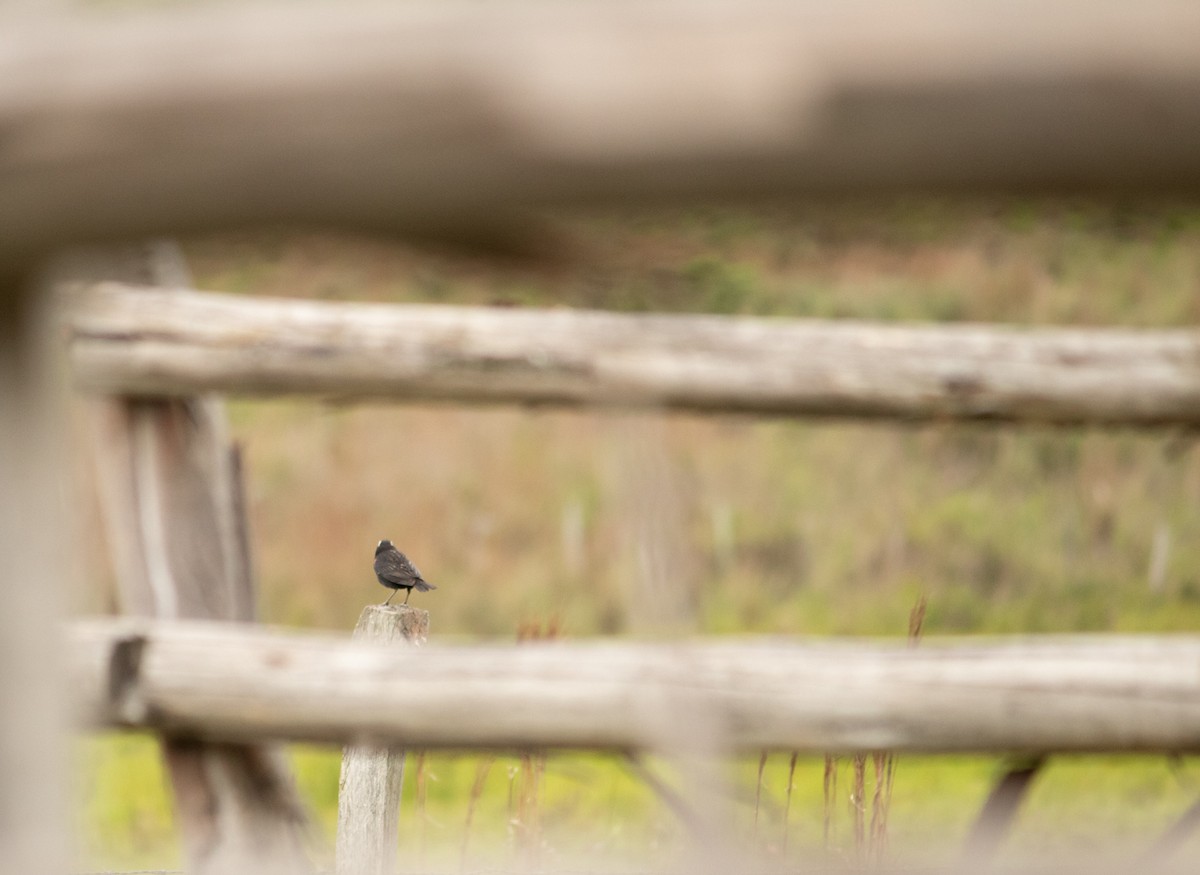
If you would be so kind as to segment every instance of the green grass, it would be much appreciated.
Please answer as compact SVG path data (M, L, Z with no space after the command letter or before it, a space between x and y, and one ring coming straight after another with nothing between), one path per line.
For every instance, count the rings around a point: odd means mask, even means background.
M141 735L111 733L79 740L74 753L74 787L78 803L80 855L88 869L153 868L170 868L180 864L180 854L175 834L168 789L165 783L157 743L151 738Z
M1173 761L1165 757L1054 757L1038 778L1007 847L1007 854L1130 852L1145 847L1193 802L1200 785L1200 759ZM644 868L649 860L667 861L690 844L685 825L616 755L578 754L549 756L538 795L536 847L542 865L566 867L586 859L608 861L615 870ZM481 758L470 755L429 755L425 763L427 793L423 810L415 802L415 757L409 754L400 820L400 849L405 871L426 869L456 871L465 858L467 871L492 868L500 861L521 862L524 852L517 809L524 764L517 756L497 756L492 763L469 832L466 825L467 804ZM180 860L154 741L138 735L108 735L81 744L84 856L92 867L174 866ZM852 826L849 759L841 758L830 845L824 846L823 761L817 757L800 757L795 771L790 816L784 820L789 756L782 753L767 758L756 828L754 812L758 758L741 759L727 769L729 829L746 853L794 863L830 856L847 861L857 859ZM901 757L898 763L888 829L887 858L912 861L945 859L962 840L1004 762L992 757ZM335 828L340 750L297 746L291 754L300 791L314 819L319 863L330 864ZM680 774L652 758L652 770L676 783ZM867 809L873 787L868 769Z
M672 558L679 613L662 626L709 634L903 635L914 600L929 597L925 634L1200 631L1200 455L1191 436L1117 430L812 422L390 405L332 406L306 401L236 400L230 406L233 431L247 453L251 518L264 619L286 625L349 630L364 603L383 598L367 564L376 539L396 539L440 588L418 603L432 612L434 638L513 638L520 623L557 618L568 638L629 633L639 586L638 539L651 530ZM186 247L200 288L310 298L545 306L867 319L1193 327L1200 321L1200 209L1186 205L1011 201L901 200L756 212L705 210L563 219L556 262L497 262L376 243L312 235L227 235L189 241ZM1195 763L1173 773L1162 758L1057 759L1039 782L1014 842L1018 850L1151 837L1195 795ZM678 847L682 827L654 796L611 757L551 757L541 788L539 813L546 863L598 852L631 862ZM174 865L179 857L154 747L136 736L104 736L78 745L81 853L89 868ZM898 856L959 840L998 767L995 759L901 757L892 804L890 846ZM430 756L423 816L416 808L411 767L401 822L406 859L457 869L477 759ZM508 798L522 780L518 760L499 758L489 774L469 837L468 864L531 851ZM758 838L753 837L754 758L734 767L734 830L763 854L780 855L786 756L768 760ZM821 852L822 762L804 758L796 775L788 854ZM332 835L338 765L335 751L295 749L298 780L326 837ZM1171 545L1160 590L1149 587L1150 553L1158 531L1167 531ZM843 792L835 854L852 855ZM98 587L79 597L99 609L111 597ZM569 520L582 523L581 541L570 547Z

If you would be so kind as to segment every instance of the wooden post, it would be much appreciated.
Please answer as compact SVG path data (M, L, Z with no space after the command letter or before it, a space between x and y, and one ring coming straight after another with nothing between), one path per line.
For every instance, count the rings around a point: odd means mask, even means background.
M4 714L0 726L0 872L39 875L65 871L69 818L65 818L65 720L59 622L63 615L66 590L63 584L75 534L62 500L64 469L59 443L65 427L54 376L55 343L47 330L44 308L34 289L20 278L0 276L0 605L0 697Z
M120 603L125 614L170 619L212 619L251 622L255 617L254 583L249 557L237 451L229 444L223 404L216 396L152 397L109 396L92 402L94 439L105 521L118 574ZM306 817L280 750L269 744L215 744L164 733L162 744L189 870L202 875L232 875L247 872L293 874L311 870L303 846ZM148 243L78 254L58 268L65 277L102 277L155 283L180 289L191 284L179 247L167 240Z
M1010 833L1022 803L1028 795L1032 782L1042 769L1046 758L1040 755L1026 760L1011 764L1003 776L995 783L965 841L960 858L964 871L974 871L991 861L1000 845Z
M345 747L340 778L335 868L337 875L386 875L395 871L398 830L397 823L405 758L404 749L363 745ZM362 612L353 635L355 639L386 646L409 644L419 646L427 641L429 618L427 611L404 605L368 605Z

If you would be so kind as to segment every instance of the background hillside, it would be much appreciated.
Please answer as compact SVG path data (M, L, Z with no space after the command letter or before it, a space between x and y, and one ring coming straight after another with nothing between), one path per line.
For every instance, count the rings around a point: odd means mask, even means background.
M1192 434L1111 430L707 418L671 414L385 405L339 406L314 402L235 399L230 407L235 436L245 446L263 620L277 624L349 630L364 604L387 596L369 569L375 541L389 536L440 589L412 600L431 612L433 637L512 637L530 625L566 636L720 633L903 635L915 600L928 598L925 634L1200 630L1200 457ZM231 235L185 241L197 287L207 290L332 300L405 301L833 318L1164 327L1200 324L1200 210L1142 202L1112 207L1055 201L899 201L754 212L718 210L560 218L549 257L488 259L316 235ZM570 856L596 846L617 856L677 842L679 829L638 779L604 756L552 759L539 785L519 760L497 762L485 776L473 825L463 825L481 769L479 759L437 757L407 775L405 843L454 868L464 840ZM1087 759L1055 764L1039 786L1023 840L1030 848L1152 834L1195 795L1196 763ZM108 737L81 745L80 779L88 861L165 863L173 855L169 817L152 748L144 739ZM892 844L901 849L961 833L988 787L993 762L953 759L902 761L892 814ZM791 853L821 847L822 762L800 762L790 816ZM326 829L336 808L337 752L299 750L302 785ZM766 771L763 852L780 855L787 758ZM748 801L738 801L749 836L757 762L739 771ZM538 831L513 815L522 792L533 792ZM80 598L93 610L107 610L112 590L100 586ZM104 556L95 521L87 529L87 550Z

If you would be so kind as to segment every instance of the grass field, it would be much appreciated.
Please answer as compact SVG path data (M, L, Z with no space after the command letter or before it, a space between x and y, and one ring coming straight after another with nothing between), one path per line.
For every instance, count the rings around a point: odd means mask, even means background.
M418 803L416 757L409 757L401 814L402 871L492 871L503 865L533 863L554 872L603 861L609 871L645 871L648 865L671 863L692 841L680 819L617 756L574 754L548 757L539 779L533 808L520 802L530 771L520 757L428 755L423 764L424 803ZM1191 804L1200 792L1200 760L1112 756L1056 758L1039 778L1005 854L1034 858L1056 853L1111 861L1112 854L1137 854ZM824 858L849 866L873 858L870 843L855 840L850 761L841 759L827 844L825 836L824 761L802 756L791 774L787 754L768 758L760 795L757 791L757 761L744 760L730 765L727 803L732 837L743 853L795 866ZM83 854L91 867L171 867L181 863L153 739L140 736L106 736L87 740L79 749L88 802L82 811ZM884 859L892 863L947 862L970 825L1002 764L991 757L900 757L889 814ZM291 752L300 788L314 815L314 854L320 865L331 866L340 752L302 746ZM873 775L869 768L864 821L870 822ZM472 795L482 762L488 765L481 793ZM1193 839L1183 853L1200 852L1200 841ZM794 789L787 809L789 774Z
M230 406L235 437L245 446L263 618L271 623L348 630L364 604L385 596L368 568L375 541L390 536L441 588L413 600L432 612L432 635L440 639L512 638L523 623L557 624L565 636L714 634L903 635L915 599L929 598L926 635L1066 631L1195 631L1200 628L1200 458L1191 434L930 424L902 426L598 413L236 400ZM543 262L492 261L329 237L265 234L192 240L186 246L199 287L233 292L330 299L467 303L851 318L1138 326L1194 326L1200 319L1200 211L1175 205L902 201L758 213L719 211L561 219L554 258ZM547 868L595 853L636 866L679 847L682 827L650 790L619 762L603 756L555 757L516 817L527 775L520 760L500 758L491 767L466 829L479 759L430 756L423 771L424 808L416 805L416 769L410 764L401 828L407 867L458 868L482 868L511 854L535 854ZM1100 846L1156 834L1197 795L1197 764L1156 758L1081 758L1056 761L1040 780L1014 841L1014 852ZM178 858L153 745L138 736L81 740L78 755L82 856L88 867L170 864ZM960 838L999 767L993 759L901 758L890 815L889 852L895 859ZM768 760L755 835L756 760L731 768L733 830L756 852L789 860L824 853L823 761L800 760L795 777L786 856L782 845L787 756ZM337 752L299 748L294 754L301 788L327 838L336 809ZM855 849L843 775L829 853L852 862ZM80 597L93 610L108 610L112 596L102 586ZM87 550L104 556L97 525L90 527Z

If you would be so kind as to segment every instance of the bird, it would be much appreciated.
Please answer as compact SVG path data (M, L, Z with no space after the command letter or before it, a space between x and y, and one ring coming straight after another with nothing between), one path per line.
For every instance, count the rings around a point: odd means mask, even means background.
M416 566L387 539L379 541L375 550L374 569L379 583L396 591L402 588L408 590L403 604L406 604L413 588L423 592L436 589L436 586L425 581ZM394 591L382 605L388 605L396 593Z

